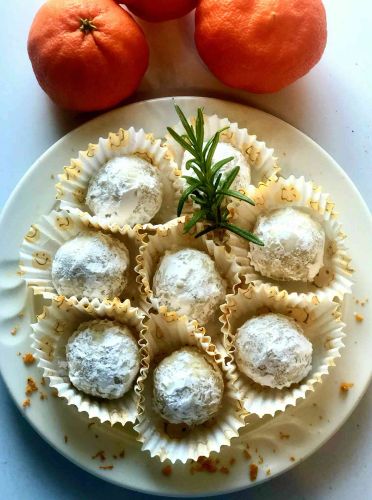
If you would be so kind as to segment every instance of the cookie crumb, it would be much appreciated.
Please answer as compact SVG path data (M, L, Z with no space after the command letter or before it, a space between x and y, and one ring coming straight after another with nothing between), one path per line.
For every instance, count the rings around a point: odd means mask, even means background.
M100 469L103 470L111 470L115 467L112 465L102 465L97 467Z
M125 456L125 450L123 449L119 454L119 458L124 458Z
M34 363L36 359L32 353L25 353L22 357L24 364L29 365L30 365Z
M249 476L251 481L255 481L257 477L258 471L258 466L255 464L250 464L249 471Z
M48 398L47 395L47 394L40 392L40 400L46 400Z
M26 386L25 391L26 396L30 396L30 395L38 390L38 388L35 382L32 377L28 377Z
M269 467L266 471L266 476L270 476L271 475L271 471Z
M233 457L232 457L229 462L230 465L234 465L236 461L237 460Z
M46 382L45 383L45 379L43 376L40 381L40 384L44 386Z
M24 400L22 404L23 409L24 408L26 408L30 407L31 403L30 399L28 398Z
M67 445L68 441L68 436L66 435L64 435L64 441Z
M355 320L358 322L362 322L364 320L364 316L358 313L354 313Z
M18 315L18 316L21 320L24 316L25 315L24 312L21 311Z
M246 460L250 460L251 458L251 456L249 452L247 451L249 450L243 450L243 455Z
M93 460L97 458L98 458L102 461L105 461L106 459L105 452L103 450L99 450L96 454L91 457Z
M340 384L340 390L345 393L349 391L349 389L351 389L354 385L353 383L345 382L344 382Z
M14 336L15 336L18 330L18 329L17 325L16 327L13 327L10 331L11 335Z
M279 434L280 439L284 440L285 439L289 439L290 437L290 435L288 434L286 434L280 431Z
M261 455L258 456L259 458L258 462L260 465L263 464L264 460L262 456Z
M172 473L172 466L170 465L166 465L166 466L162 468L162 474L165 476L170 476Z
M290 458L290 462L291 461L293 462L297 460L296 459L294 456L291 456Z
M222 466L219 470L221 473L225 474L229 474L229 470L226 466Z

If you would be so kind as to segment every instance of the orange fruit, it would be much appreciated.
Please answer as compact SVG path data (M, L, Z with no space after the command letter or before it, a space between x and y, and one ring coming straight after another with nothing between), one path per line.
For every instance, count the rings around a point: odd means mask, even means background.
M142 30L130 15L111 0L52 0L45 3L36 14L29 33L28 42L28 53L37 79L40 85L53 101L65 108L81 111L101 110L113 106L133 93L139 84L148 66L149 54L148 46Z
M327 36L326 17L324 6L320 0L200 0L196 10L195 40L200 56L215 76L227 85L257 93L275 92L290 84L307 73L319 60L325 48Z
M154 22L160 22L178 18L184 16L196 7L197 0L118 0L118 2L126 5L130 11L134 13L137 16L147 21Z

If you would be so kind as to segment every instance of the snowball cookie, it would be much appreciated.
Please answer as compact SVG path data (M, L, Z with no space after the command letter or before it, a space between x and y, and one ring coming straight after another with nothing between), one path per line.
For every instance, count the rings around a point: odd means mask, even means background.
M270 313L249 319L238 329L235 341L235 359L239 369L256 383L274 388L280 389L301 381L311 371L312 355L312 343L304 336L302 328L291 318L280 314Z
M52 265L52 282L59 295L70 296L106 299L112 299L121 295L127 284L126 272L130 262L128 250L123 242L103 233L88 231L78 235L61 246L56 253Z
M153 382L153 409L168 422L176 424L184 423L190 426L201 424L209 419L218 411L222 401L224 386L222 375L220 369L212 359L194 347L183 347L162 360L154 371Z
M86 198L86 203L90 210L103 222L121 225L127 224L131 225L148 223L157 213L161 207L163 195L162 186L157 168L145 160L134 155L113 158L108 161L89 182Z
M140 367L140 357L138 345L133 335L128 327L117 322L108 320L93 320L82 323L69 339L66 348L66 356L70 381L77 389L91 395L107 399L116 399L121 397L130 390Z
M185 315L196 320L201 324L207 323L213 316L219 305L223 303L226 293L225 285L216 268L214 261L204 252L190 248L185 248L177 251L168 251L162 258L153 278L153 292L155 297L159 299L160 305L166 306L168 310L174 311L180 315Z
M213 158L213 164L229 157L233 157L233 160L223 166L220 172L224 177L236 166L240 166L239 172L231 187L238 190L250 184L251 178L251 173L250 166L243 154L229 143L219 142L217 145ZM181 167L183 175L196 176L192 169L186 170L186 162L194 157L187 151L185 151L182 162ZM207 145L205 141L204 146Z
M313 281L323 264L323 260L325 240L325 234L321 225L308 214L296 208L289 207L275 210L259 216L254 229L254 234L263 241L264 246L260 246L250 243L251 262L254 268L264 276L277 280Z

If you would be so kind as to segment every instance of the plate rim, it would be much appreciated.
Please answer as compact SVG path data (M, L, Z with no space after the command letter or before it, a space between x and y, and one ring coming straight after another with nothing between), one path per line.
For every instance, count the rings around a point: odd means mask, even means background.
M286 127L290 127L295 133L299 134L331 162L339 174L345 179L360 203L372 228L372 216L365 201L352 180L332 156L310 137L292 125L272 114L244 103L226 99L221 99L212 97L183 95L181 96L168 96L138 101L130 103L101 114L82 124L70 131L55 142L36 159L19 180L2 208L0 216L0 229L9 216L9 212L17 196L42 161L51 154L60 144L72 135L77 134L82 128L87 128L93 123L100 121L104 117L108 117L112 114L120 113L120 110L154 102L169 102L173 100L204 100L211 104L216 101L239 107L249 108L259 113L284 123ZM313 448L299 460L289 464L280 471L268 477L264 477L260 481L248 483L247 485L222 490L216 493L210 492L201 492L189 494L177 493L177 497L183 498L199 496L208 497L216 495L227 494L244 490L266 482L286 472L308 458L316 452L344 425L360 402L367 390L372 378L372 368L369 376L357 397L348 410L342 421ZM115 485L133 491L145 494L150 494L155 496L174 497L175 495L171 493L152 491L140 487L136 488L123 484L114 478L100 474L90 469L70 455L65 454L63 450L57 447L47 436L42 434L28 414L23 411L20 403L12 392L4 375L2 363L0 357L0 373L8 393L23 417L44 441L65 458L86 472L98 478Z

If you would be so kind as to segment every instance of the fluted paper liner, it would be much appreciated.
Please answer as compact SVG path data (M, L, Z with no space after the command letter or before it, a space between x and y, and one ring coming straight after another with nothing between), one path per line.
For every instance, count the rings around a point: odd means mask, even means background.
M43 376L49 380L50 387L56 389L58 396L66 400L67 404L75 406L79 412L86 412L90 418L96 418L101 422L108 422L112 425L119 423L124 425L128 422L135 422L138 414L140 389L138 382L142 370L138 374L132 389L121 398L114 400L99 398L88 395L74 387L70 381L68 374L65 349L68 339L81 323L87 321L95 319L112 319L128 326L138 341L143 334L144 324L144 313L137 308L132 307L128 299L123 304L116 300L111 304L98 303L92 304L86 299L75 305L69 300L63 297L57 297L52 300L51 306L45 307L42 314L38 318L38 322L32 325L33 332L32 337L33 341L32 346L38 360L38 365L43 371Z
M230 122L227 118L221 118L216 115L209 116L204 114L204 125L205 141L209 140L216 132L226 127L229 127L220 134L220 141L225 142L230 144L241 152L247 160L251 168L251 183L255 185L260 181L266 180L279 173L280 168L274 155L274 150L266 146L265 142L257 140L256 135L251 135L246 128L239 128L238 124L234 122ZM175 161L180 169L185 150L167 133L165 144L173 156ZM172 128L181 135L185 133L182 125L180 122ZM192 117L188 120L194 125L195 123L195 117Z
M174 318L161 314L151 314L149 319L146 323L145 337L141 340L142 350L143 370L139 382L141 389L140 407L138 421L134 428L138 433L138 439L142 444L142 449L150 452L151 457L159 457L160 461L169 460L173 463L177 461L184 463L190 459L196 460L201 456L208 457L211 452L219 452L222 446L228 446L232 438L236 437L240 428L244 426L244 421L246 414L239 400L230 375L231 368L227 368L224 362L224 353L217 351L210 338L204 335L203 329L200 329L195 321L188 321L184 318ZM224 393L221 407L216 415L206 423L190 428L189 433L181 434L180 427L169 424L158 415L152 408L152 379L153 369L161 358L184 346L195 346L208 356L212 357L221 370L224 381Z
M305 398L307 393L314 391L316 387L329 372L329 367L334 366L336 358L340 357L340 349L344 346L342 339L345 335L343 331L344 325L341 321L341 315L338 304L325 299L321 300L314 296L311 298L280 290L276 287L265 284L255 283L239 289L236 294L227 296L227 303L223 306L222 329L224 346L229 355L228 366L231 362L233 380L238 390L245 409L251 414L255 414L261 417L265 415L274 416L276 412L283 411L289 406L295 406L299 400ZM310 372L300 383L292 384L289 388L277 389L262 386L254 382L239 370L234 362L235 338L237 329L250 318L270 312L279 313L294 318L303 329L305 335L311 342L313 346L312 368Z
M122 241L126 246L129 252L130 262L128 268L128 284L123 293L125 298L131 298L133 302L137 302L136 276L134 269L139 246L143 237L139 232L140 226L131 227L127 226L122 227L116 226L101 225L87 217L81 214L62 211L52 211L51 213L42 217L38 223L31 226L23 241L20 252L20 269L22 277L33 290L35 294L40 294L47 298L52 298L58 295L53 285L51 272L54 256L59 248L67 241L73 238L79 233L89 230L100 231L109 234ZM78 298L73 297L76 303Z
M152 134L145 133L143 129L137 131L132 127L127 130L121 129L116 133L109 133L107 138L100 137L97 144L89 144L86 151L80 151L78 158L72 159L69 165L64 167L64 173L59 175L59 181L56 186L57 193L56 197L60 202L60 207L71 212L81 211L86 214L87 219L94 223L102 223L101 219L92 213L85 204L85 200L88 186L90 180L106 162L115 157L127 155L135 155L148 161L158 171L163 188L163 202L159 211L150 223L155 225L166 222L176 217L177 205L182 189L182 184L176 167L166 147L162 146L160 139L155 139Z
M240 264L244 267L245 282L258 281L271 284L290 293L294 292L311 296L315 295L320 300L326 299L331 300L335 298L342 300L344 295L351 292L353 282L351 278L353 271L344 241L346 236L338 219L338 215L335 210L335 206L328 193L324 193L321 188L310 181L306 181L304 177L297 178L292 175L287 178L280 177L261 184L257 188L249 185L246 194L256 202L255 206L244 203L228 205L231 221L245 229L252 230L259 215L264 212L285 207L296 207L308 213L323 226L326 238L324 256L324 264L312 283L306 283L291 281L276 281L262 275L254 269L249 257L249 245L247 241L230 233L228 243Z
M193 248L205 252L214 260L217 270L225 282L227 293L232 293L241 282L240 275L240 268L237 263L235 257L230 254L223 245L218 245L206 235L195 239L195 234L201 227L194 228L187 234L183 233L186 216L176 219L148 234L147 238L143 240L137 260L136 272L138 273L137 281L139 286L140 304L143 309L148 311L152 308L172 318L179 315L174 311L168 310L166 306L161 305L160 301L155 297L152 288L152 281L161 257L169 250L177 250L183 248ZM217 319L222 312L218 309L212 319L205 325L207 332L212 338L214 343L218 344L222 339L220 332L221 325Z

